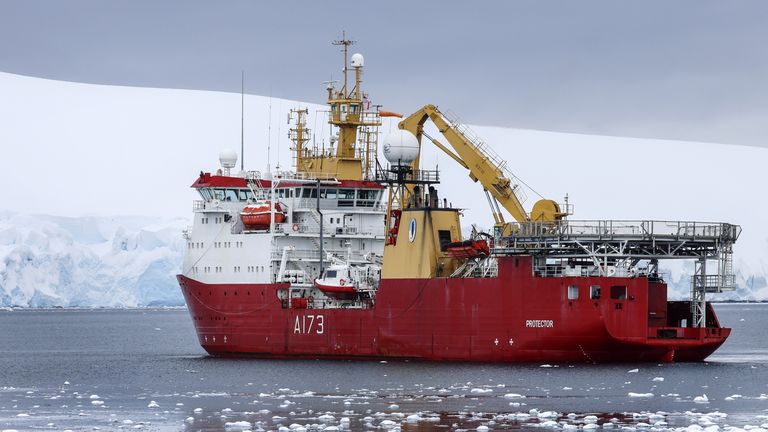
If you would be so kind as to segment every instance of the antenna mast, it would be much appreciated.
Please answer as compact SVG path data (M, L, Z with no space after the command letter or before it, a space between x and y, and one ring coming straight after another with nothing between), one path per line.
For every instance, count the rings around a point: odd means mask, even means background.
M343 46L344 58L344 66L343 70L344 74L344 83L343 90L344 97L348 97L347 93L348 91L348 79L347 75L348 67L348 46L355 44L355 41L347 40L345 36L345 32L343 30L341 40L336 40L331 43L334 45L339 46Z
M240 156L241 164L241 171L244 171L244 70L241 70L241 158Z

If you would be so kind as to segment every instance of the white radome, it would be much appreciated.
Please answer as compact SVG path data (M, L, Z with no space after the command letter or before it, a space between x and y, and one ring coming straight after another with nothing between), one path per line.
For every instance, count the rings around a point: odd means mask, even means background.
M387 135L383 142L383 150L385 158L394 166L410 164L418 157L420 148L419 143L415 135L408 131L404 130L397 130Z
M351 60L351 66L354 67L363 67L364 65L364 59L363 55L359 53L356 53L352 55Z
M227 169L235 167L238 159L238 156L236 151L229 149L225 149L220 152L219 157L220 162L222 167Z

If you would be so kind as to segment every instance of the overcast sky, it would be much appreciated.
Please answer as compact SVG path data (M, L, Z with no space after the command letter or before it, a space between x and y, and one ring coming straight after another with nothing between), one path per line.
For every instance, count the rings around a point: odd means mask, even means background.
M344 31L358 43L352 49L366 55L365 87L375 102L406 114L429 102L454 111L470 123L562 131L745 144L768 146L768 1L647 0L643 1L498 1L428 2L412 1L360 2L336 1L280 2L66 1L0 0L0 71L64 80L110 84L239 91L241 70L246 71L248 93L323 103L323 81L340 76L340 53L329 43Z

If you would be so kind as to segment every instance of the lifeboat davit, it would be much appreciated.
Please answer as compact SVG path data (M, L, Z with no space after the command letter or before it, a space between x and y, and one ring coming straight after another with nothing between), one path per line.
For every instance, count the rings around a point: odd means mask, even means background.
M270 225L271 205L271 201L267 201L248 205L240 213L241 220L246 228L247 229L268 229ZM280 203L278 201L274 206L274 223L283 223L286 218L285 211Z
M447 255L457 259L464 259L485 257L490 254L490 250L487 241L483 240L466 240L468 241L455 242L448 244L445 251Z

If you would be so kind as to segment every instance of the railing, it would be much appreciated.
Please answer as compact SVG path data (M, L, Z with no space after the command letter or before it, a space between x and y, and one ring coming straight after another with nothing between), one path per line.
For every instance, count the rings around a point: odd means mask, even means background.
M319 234L319 226L315 223L296 223L292 224L288 223L284 223L280 224L275 224L275 232L290 234ZM383 237L383 233L377 233L364 231L356 227L335 227L325 225L323 232L326 235L369 235L373 236L377 234Z
M376 181L381 182L398 182L402 181L414 183L440 183L439 171L435 170L410 170L399 172L392 169L389 166L385 169L378 169L376 173Z
M605 220L581 221L566 220L555 223L545 222L513 223L513 233L509 238L522 237L594 237L598 238L631 237L649 238L654 237L669 237L677 239L716 239L733 242L737 239L741 231L739 226L726 223L694 222L684 221L635 221Z

